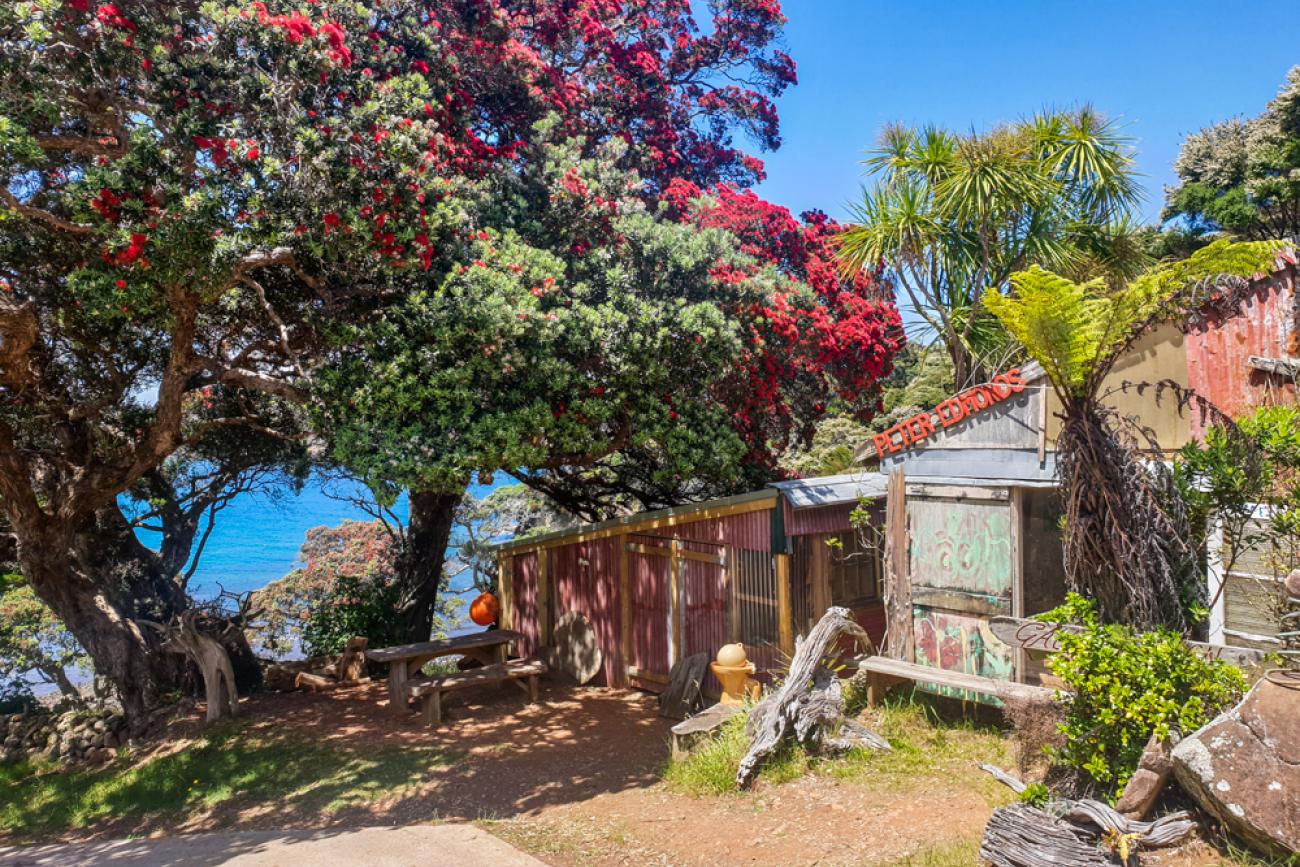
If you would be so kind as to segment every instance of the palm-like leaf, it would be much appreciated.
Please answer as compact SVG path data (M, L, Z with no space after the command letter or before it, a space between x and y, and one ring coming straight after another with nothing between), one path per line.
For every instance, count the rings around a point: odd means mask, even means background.
M849 271L886 264L912 299L917 313L937 330L953 354L956 367L978 375L982 361L1005 349L1006 342L990 332L1000 327L981 310L988 292L1005 293L1011 289L1010 274L1036 264L1078 279L1099 275L1113 282L1132 277L1141 261L1135 258L1127 216L1138 198L1129 143L1111 123L1087 107L1070 112L1047 112L983 133L956 134L934 127L887 126L865 163L878 182L864 194L854 216L856 222L840 240L841 265ZM959 355L975 363L959 364Z
M1199 250L1188 259L1153 267L1113 289L1105 276L1079 282L1035 266L1012 275L1013 294L1007 296L991 288L984 295L984 305L1043 367L1054 387L1065 397L1094 398L1117 356L1186 289L1202 282L1228 276L1248 278L1270 269L1283 242L1230 242L1224 239Z

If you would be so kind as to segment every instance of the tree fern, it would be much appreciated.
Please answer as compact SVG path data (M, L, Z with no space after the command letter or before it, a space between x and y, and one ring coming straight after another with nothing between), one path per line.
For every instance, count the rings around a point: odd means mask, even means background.
M1228 277L1250 278L1270 270L1285 242L1231 242L1224 239L1201 249L1185 260L1158 265L1116 289L1100 278L1080 283L1036 266L1011 275L1012 293L1008 296L991 289L985 293L984 305L1025 348L1026 352L1043 366L1053 385L1065 396L1084 398L1092 397L1117 356L1154 320L1179 309L1179 299L1196 287Z

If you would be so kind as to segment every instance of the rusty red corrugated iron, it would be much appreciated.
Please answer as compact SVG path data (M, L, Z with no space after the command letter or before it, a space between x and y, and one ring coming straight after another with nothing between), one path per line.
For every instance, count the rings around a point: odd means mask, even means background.
M1296 356L1296 324L1295 269L1288 268L1259 283L1239 312L1227 317L1211 314L1188 331L1186 339L1188 387L1234 418L1248 414L1254 407L1295 399L1294 385L1286 379L1251 367L1247 360L1252 356L1279 359ZM1192 434L1199 437L1214 420L1192 410Z

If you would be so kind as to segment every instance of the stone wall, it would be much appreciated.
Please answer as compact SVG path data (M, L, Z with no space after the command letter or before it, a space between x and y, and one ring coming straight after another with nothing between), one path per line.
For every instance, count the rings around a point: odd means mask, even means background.
M58 714L35 711L11 715L0 715L0 761L15 761L40 758L68 763L101 763L112 759L118 747L126 743L127 735L125 719L117 709L105 708L92 711L69 711Z

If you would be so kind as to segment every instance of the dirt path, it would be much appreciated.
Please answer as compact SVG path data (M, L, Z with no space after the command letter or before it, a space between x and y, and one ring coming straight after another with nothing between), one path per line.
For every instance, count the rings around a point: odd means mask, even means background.
M388 713L381 685L373 684L318 695L302 693L261 695L244 702L242 727L226 746L208 746L193 781L223 775L212 796L185 801L184 808L115 816L60 836L65 842L238 829L243 831L321 830L471 821L546 862L557 865L880 864L914 863L941 865L973 863L973 846L993 808L1011 798L1007 791L973 768L975 760L1007 760L1006 746L996 734L961 734L934 727L908 755L897 754L890 765L840 774L825 772L781 785L761 784L752 794L694 797L678 792L659 781L668 753L668 722L658 717L652 696L609 689L546 688L541 705L526 707L519 691L491 689L454 697L445 726L435 731L421 727L412 714L399 719ZM197 714L172 726L171 739L158 755L181 751L204 731ZM1169 863L1200 867L1217 861L1196 858Z

